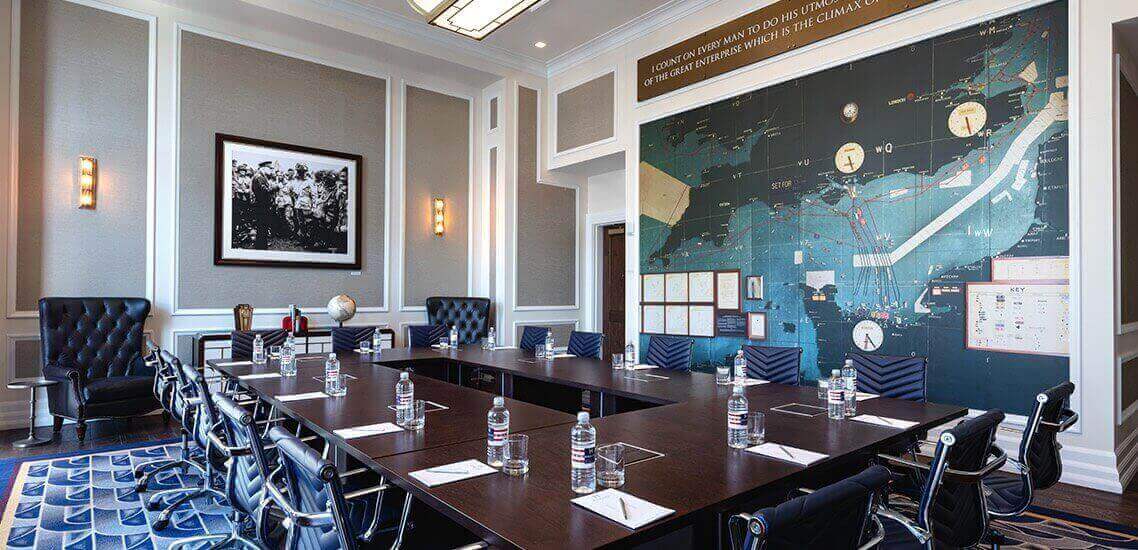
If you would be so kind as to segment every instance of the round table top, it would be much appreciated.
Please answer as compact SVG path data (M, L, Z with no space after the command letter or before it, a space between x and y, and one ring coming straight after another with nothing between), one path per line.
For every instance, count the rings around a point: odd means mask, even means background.
M37 388L51 386L59 383L59 381L42 378L38 378L36 379L25 380L12 382L7 384L7 389L13 390Z

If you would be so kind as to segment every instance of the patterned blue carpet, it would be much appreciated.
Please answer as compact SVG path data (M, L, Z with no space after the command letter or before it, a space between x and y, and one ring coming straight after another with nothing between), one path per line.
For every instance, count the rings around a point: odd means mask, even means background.
M143 498L135 491L133 469L139 464L153 460L180 456L180 447L175 443L163 442L157 446L108 448L92 454L88 452L0 461L0 483L6 490L0 498L4 512L0 524L0 546L8 548L26 548L62 550L113 549L163 550L175 540L199 535L229 533L233 527L227 516L229 507L212 497L204 497L193 502L174 515L168 527L162 530L153 530L151 524L160 512L147 512L144 506L144 498L159 490L200 485L200 477L173 471L162 472L153 480Z

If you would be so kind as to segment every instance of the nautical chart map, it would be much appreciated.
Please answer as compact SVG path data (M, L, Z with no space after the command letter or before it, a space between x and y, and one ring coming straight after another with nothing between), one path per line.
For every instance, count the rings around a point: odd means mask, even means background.
M839 366L849 351L929 357L929 400L1024 413L1038 390L1068 378L1067 351L1018 339L1018 348L988 347L1007 326L1005 316L967 314L968 283L992 283L992 258L1014 267L1000 272L1047 273L1048 280L1023 284L1067 285L1054 279L1068 254L1068 108L1067 3L1061 0L646 124L641 127L640 200L640 271L645 274L708 270L741 270L743 276L762 276L761 299L743 301L744 312L766 312L766 345L804 347L802 370L808 380ZM741 337L696 338L696 365L721 363L745 342ZM1067 332L1066 308L1050 307L1051 316L1031 321L1057 333ZM1015 300L1045 295L1054 299L1055 292L1023 292ZM970 341L967 330L986 337ZM1028 302L1022 311L1040 310Z

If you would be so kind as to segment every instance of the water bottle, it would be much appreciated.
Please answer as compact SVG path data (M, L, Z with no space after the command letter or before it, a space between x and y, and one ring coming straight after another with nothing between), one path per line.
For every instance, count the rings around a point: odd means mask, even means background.
M297 375L297 366L295 360L295 338L290 331L281 349L280 366L280 372L283 377L291 377Z
M744 352L740 349L735 356L733 365L734 377L737 384L742 384L747 377L746 366L746 361L744 357Z
M487 448L487 465L498 469L504 465L506 440L509 433L509 412L504 405L504 398L499 396L493 398L493 405L488 413Z
M729 447L739 449L748 447L749 443L747 428L749 404L744 394L744 386L737 385L733 387L732 394L728 401L727 414L727 443Z
M258 332L255 336L253 343L252 362L259 365L266 363L266 357L263 336Z
M383 342L382 335L381 331L377 327L373 332L371 343L371 352L377 355L381 354Z
M571 472L571 488L575 493L586 494L595 491L596 430L589 422L589 412L579 412L577 416L578 421L571 430L571 453L572 457Z
M828 407L828 417L831 419L842 419L845 415L844 388L844 383L839 369L833 369L828 383L827 399Z
M404 426L409 421L413 413L412 408L414 400L414 386L407 372L400 372L400 378L395 387L396 399L396 425Z
M487 338L486 343L487 341L487 347L492 351L496 346L496 333L494 327L490 327Z
M545 339L545 350L547 358L552 358L554 355L554 339L553 335L552 330L548 330Z
M857 371L853 364L852 360L847 359L841 371L844 387L845 409L844 415L849 417L856 416L857 412Z
M329 353L328 357L325 364L325 393L331 396L338 397L346 394L346 388L341 378L340 367L340 363L335 353Z
M457 329L455 325L452 325L450 329L449 336L449 346L456 348L459 346L459 334Z
M630 341L625 348L624 359L626 366L633 366L637 364L635 356L636 352L635 345Z

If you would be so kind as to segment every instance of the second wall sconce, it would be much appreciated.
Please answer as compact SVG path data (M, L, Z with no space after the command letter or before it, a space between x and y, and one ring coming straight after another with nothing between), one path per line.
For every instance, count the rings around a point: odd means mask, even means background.
M78 207L81 209L95 209L96 201L97 169L97 160L89 156L80 156L78 167L78 182L79 190Z
M443 198L436 197L432 199L433 209L433 231L436 236L443 236L445 232L445 202Z

